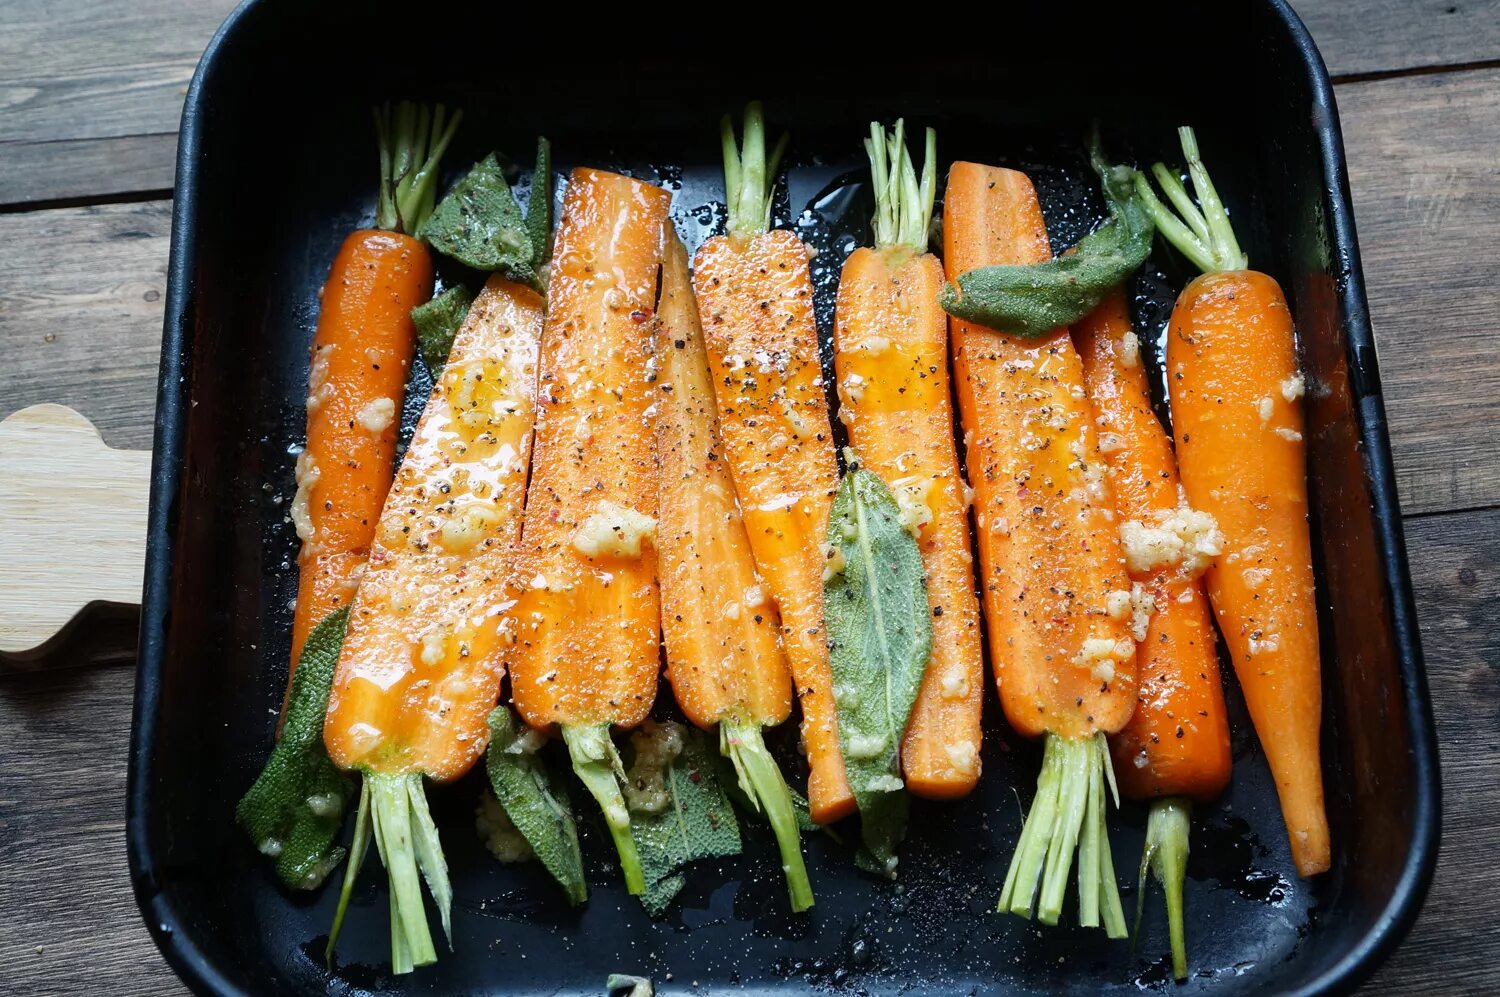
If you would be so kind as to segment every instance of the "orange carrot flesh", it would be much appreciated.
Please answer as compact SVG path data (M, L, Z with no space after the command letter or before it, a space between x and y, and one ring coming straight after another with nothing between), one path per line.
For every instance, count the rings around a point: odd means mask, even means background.
M945 800L968 794L978 782L983 678L979 606L974 593L967 511L967 488L958 467L948 380L946 317L937 302L943 279L942 266L934 256L895 246L887 249L858 248L844 263L837 300L835 342L841 417L862 463L889 483L917 537L925 568L932 619L932 653L902 742L901 759L907 787L918 796Z
M1120 730L1135 708L1135 647L1126 623L1103 612L1108 592L1129 587L1108 484L1098 457L1093 412L1087 400L1081 361L1065 328L1029 341L954 319L951 324L958 397L974 499L984 607L1001 702L1012 727L1031 738L1048 732L1072 740ZM985 265L1034 263L1051 256L1039 202L1030 181L1020 172L959 162L950 171L944 215L945 263L950 278Z
M298 489L290 513L302 544L299 556L300 580L293 635L292 662L294 668L307 634L332 611L350 602L358 568L371 548L379 515L391 483L399 416L416 339L409 310L431 297L434 265L424 243L396 231L364 230L352 234L343 242L324 287L313 346L307 407L307 445L297 464Z
M1297 366L1293 322L1281 289L1273 278L1251 270L1202 159L1192 128L1178 129L1197 203L1188 195L1178 175L1157 162L1151 169L1177 211L1168 210L1142 175L1135 183L1160 233L1203 271L1177 298L1167 338L1168 381L1183 489L1191 505L1216 517L1224 548L1207 574L1208 592L1277 787L1294 861L1303 877L1326 871L1332 861L1324 803L1319 738L1321 719L1320 661L1309 528L1301 398L1305 387Z
M1207 273L1191 282L1179 298L1169 326L1167 364L1183 487L1192 506L1214 515L1224 536L1223 552L1207 575L1208 589L1255 726L1275 779L1297 869L1305 876L1328 870L1331 859L1318 746L1321 711L1320 661L1309 529L1301 405L1302 382L1297 368L1291 314L1275 280L1254 271Z
M658 187L611 173L580 168L570 176L549 281L546 329L543 336L538 440L515 576L521 589L513 614L519 625L509 656L515 705L532 727L614 724L629 728L644 720L655 696L659 659L659 615L655 548L637 536L633 552L610 548L609 537L631 527L620 517L655 517L657 496L649 409L656 393L650 381L651 323L671 197Z
M656 427L658 466L657 547L668 677L679 705L692 722L706 730L724 720L743 719L765 727L785 721L791 708L791 677L778 637L780 619L758 574L721 445L713 390L684 246L673 236L665 256L656 336L659 364Z
M825 824L851 814L856 806L844 773L823 620L823 545L838 475L820 364L807 248L791 231L776 231L714 237L703 244L695 258L693 277L715 389L726 458L736 488L756 563L780 614L783 645L796 684L803 715L803 737L811 770L808 790L812 819Z
M1111 609L1121 614L1150 613L1137 654L1139 685L1136 710L1126 727L1110 739L1116 774L1124 795L1137 800L1182 795L1205 801L1218 795L1228 783L1231 763L1227 722L1213 628L1204 591L1196 572L1178 562L1131 571L1131 578L1151 604L1132 607L1120 593ZM1072 330L1083 362L1088 391L1101 431L1101 451L1107 464L1119 520L1146 523L1174 512L1180 506L1178 471L1170 440L1151 407L1145 366L1122 292L1117 289Z
M440 782L462 776L482 754L487 741L486 717L499 697L503 586L519 532L533 425L536 369L543 310L542 300L529 289L495 276L473 304L404 457L380 520L375 544L356 596L331 695L323 736L333 761L342 767L386 774L420 772Z

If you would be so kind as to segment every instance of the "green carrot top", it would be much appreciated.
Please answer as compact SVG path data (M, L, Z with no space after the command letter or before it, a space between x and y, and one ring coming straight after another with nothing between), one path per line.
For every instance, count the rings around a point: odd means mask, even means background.
M929 127L925 132L925 156L920 181L906 146L903 121L899 119L889 133L876 122L870 124L870 136L863 142L870 161L876 208L873 222L876 249L906 247L919 254L926 251L936 189L936 145L935 130Z
M769 231L775 178L788 138L784 133L767 156L763 110L760 102L754 101L747 105L744 117L743 140L737 144L731 116L725 115L721 121L721 140L723 148L727 210L727 230L730 235L754 235Z
M442 104L432 107L404 100L393 107L389 103L373 109L379 155L380 177L376 221L377 228L415 235L433 210L440 161L462 118L462 110L454 111L450 118Z
M1138 194L1145 203L1158 230L1175 247L1205 273L1248 269L1248 259L1236 240L1227 212L1200 157L1198 145L1192 128L1185 126L1178 129L1181 144L1197 199L1196 204L1175 172L1159 162L1153 165L1152 172L1176 212L1167 207L1156 195L1144 174L1137 174L1135 181Z

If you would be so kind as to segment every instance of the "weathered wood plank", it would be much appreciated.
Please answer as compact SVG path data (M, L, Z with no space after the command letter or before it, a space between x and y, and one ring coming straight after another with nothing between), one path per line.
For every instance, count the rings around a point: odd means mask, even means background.
M1500 600L1500 509L1482 512L1424 517L1407 521L1407 539L1443 765L1443 842L1434 884L1421 917L1405 943L1370 984L1369 991L1396 994L1493 993L1500 989L1500 968L1495 964L1494 928L1500 905L1500 865L1493 859L1500 849L1500 664L1500 626L1493 613Z
M0 215L0 354L5 360L0 377L0 418L34 403L57 402L79 410L98 426L106 442L118 448L148 449L151 441L170 231L170 201Z
M0 683L0 729L7 731L0 753L0 843L6 866L0 874L0 966L5 966L3 992L46 994L114 994L120 997L152 997L185 993L147 934L131 893L124 843L124 791L134 673L128 668L63 670L49 675L12 677Z
M1448 66L1500 59L1500 0L1292 0L1293 6L1310 31L1334 76L1391 72L1406 69Z
M1360 241L1394 445L1396 471L1404 510L1410 513L1500 505L1500 451L1494 444L1500 429L1500 358L1500 291L1494 251L1500 237L1500 68L1348 84L1338 90Z
M215 29L235 4L230 0L136 0L128 5L102 0L7 0L0 24L0 163L0 204L171 188L174 171L175 139L183 96L199 57Z

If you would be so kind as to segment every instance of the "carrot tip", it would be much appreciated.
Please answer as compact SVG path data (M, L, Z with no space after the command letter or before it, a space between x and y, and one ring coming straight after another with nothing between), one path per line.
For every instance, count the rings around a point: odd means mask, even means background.
M1054 925L1059 920L1075 851L1078 857L1079 924L1090 927L1103 926L1110 938L1126 938L1125 920L1119 897L1105 824L1106 783L1113 784L1107 742L1102 732L1086 739L1067 739L1050 734L1046 737L1043 764L1031 813L1027 815L1005 880L997 910L1030 919L1033 913L1045 924Z

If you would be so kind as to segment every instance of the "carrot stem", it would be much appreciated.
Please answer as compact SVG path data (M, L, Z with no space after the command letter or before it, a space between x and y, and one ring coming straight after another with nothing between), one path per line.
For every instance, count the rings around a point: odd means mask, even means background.
M403 101L393 107L387 104L374 109L380 171L376 224L378 228L414 235L433 210L440 161L462 118L462 110L454 111L450 117L442 104L432 108Z
M721 723L721 753L730 758L739 777L739 784L751 802L764 812L777 840L793 912L802 912L813 906L815 902L801 849L799 829L790 793L780 770L767 751L760 726L750 721L726 720Z
M425 878L450 938L451 889L433 821L428 810L420 773L365 773L370 818L379 855L387 871L391 906L392 971L399 975L436 961L437 955L430 932L420 882Z
M1166 797L1154 801L1149 814L1146 839L1139 870L1139 886L1135 930L1138 935L1144 907L1148 874L1153 874L1163 888L1167 909L1170 945L1174 978L1180 981L1187 979L1188 972L1183 915L1183 891L1190 836L1191 800L1186 797Z
M747 105L744 117L742 139L737 145L731 116L727 115L721 120L721 140L723 148L727 210L727 232L732 235L752 235L767 232L770 226L775 179L788 139L786 134L782 135L768 157L766 150L763 108L760 102L754 101Z
M1243 270L1248 267L1248 258L1240 248L1225 208L1201 159L1195 135L1191 127L1179 127L1179 136L1197 201L1196 207L1180 179L1162 163L1155 164L1151 171L1177 211L1176 215L1158 198L1144 174L1137 174L1136 187L1158 229L1167 240L1205 273Z
M1106 782L1113 784L1106 739L1102 733L1083 739L1070 739L1051 734L1046 736L1036 798L1025 822L1002 890L998 910L1030 919L1035 905L1036 917L1045 924L1056 924L1060 917L1075 850L1079 857L1078 882L1081 924L1092 927L1103 926L1111 939L1125 937L1126 929L1104 823Z
M621 759L609 735L609 723L585 726L562 725L561 730L569 751L575 773L599 803L618 853L628 892L633 895L641 895L645 887L643 870L631 828L630 815L620 788L625 776Z
M367 854L372 832L370 824L370 790L367 782L362 782L353 837L351 841L345 875L341 887L339 898L325 951L325 964L331 972L336 946L355 884Z
M870 161L876 208L873 223L876 249L906 247L917 253L925 252L935 198L936 176L936 148L935 129L927 128L925 135L925 159L920 181L906 146L903 121L899 119L889 133L876 122L871 122L871 134L864 143Z

